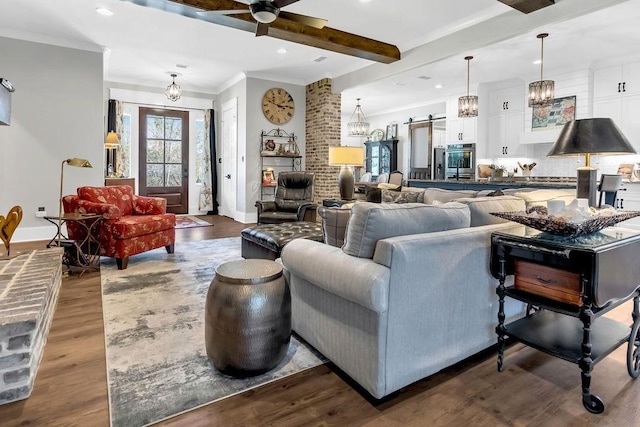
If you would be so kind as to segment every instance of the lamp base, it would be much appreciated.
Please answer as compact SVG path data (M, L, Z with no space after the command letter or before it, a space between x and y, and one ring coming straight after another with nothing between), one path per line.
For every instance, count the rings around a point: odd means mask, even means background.
M352 200L353 198L355 180L352 168L350 166L342 165L338 178L338 182L339 186L340 196L342 200Z
M594 207L596 206L596 191L597 169L589 167L583 167L577 169L577 198L581 198L588 199L589 206Z

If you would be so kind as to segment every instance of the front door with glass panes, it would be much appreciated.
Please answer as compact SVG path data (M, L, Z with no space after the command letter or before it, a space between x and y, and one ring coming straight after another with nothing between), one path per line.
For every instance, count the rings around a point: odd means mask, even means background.
M139 139L140 143L139 166L139 194L154 197L162 197L167 199L167 212L182 214L188 213L188 165L189 113L185 111L145 108L140 106L140 114Z

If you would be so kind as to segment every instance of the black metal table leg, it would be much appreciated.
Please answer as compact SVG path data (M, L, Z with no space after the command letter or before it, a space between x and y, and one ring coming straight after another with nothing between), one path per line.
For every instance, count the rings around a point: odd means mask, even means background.
M496 332L498 336L497 343L498 356L497 363L498 372L503 372L503 359L505 347L506 328L504 324L505 319L504 304L506 291L504 286L506 278L506 261L504 256L501 256L499 260L499 284L496 291L499 298L498 325L496 328Z

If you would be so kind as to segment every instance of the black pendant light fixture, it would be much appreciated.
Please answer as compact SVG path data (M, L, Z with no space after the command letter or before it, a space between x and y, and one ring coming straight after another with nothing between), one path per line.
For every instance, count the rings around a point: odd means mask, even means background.
M544 38L548 37L548 33L541 33L536 36L541 40L540 78L540 80L529 84L529 92L528 107L544 107L549 105L553 102L554 96L554 80L543 80L543 66L544 44Z
M467 62L467 92L466 96L463 96L458 99L458 117L464 118L471 117L478 117L478 96L473 96L469 95L469 89L470 85L469 81L470 69L470 60L473 59L473 56L467 56L464 58Z

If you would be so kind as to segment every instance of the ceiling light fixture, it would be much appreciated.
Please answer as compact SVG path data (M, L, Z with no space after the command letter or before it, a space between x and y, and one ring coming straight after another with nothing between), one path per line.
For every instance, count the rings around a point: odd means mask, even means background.
M367 136L369 133L369 125L359 103L360 99L361 98L357 98L357 105L354 111L348 124L347 123L348 131L348 136Z
M544 39L549 35L546 33L541 33L536 36L541 40L540 78L540 80L529 84L529 94L528 107L542 107L550 105L554 98L554 80L543 80L543 65L544 43Z
M260 1L249 5L251 14L257 21L261 23L268 24L272 23L277 17L280 11L279 9L271 4L271 2L265 1Z
M97 13L102 15L105 16L113 16L114 14L111 10L104 7L98 7L95 9Z
M279 48L277 51L277 53L281 54L285 54L287 53L287 49L283 48Z
M458 117L464 118L469 117L477 117L478 113L478 96L469 96L469 84L470 64L470 60L473 59L473 56L467 56L464 58L467 62L467 95L463 96L458 99Z
M181 90L180 86L175 83L175 77L177 77L177 74L173 73L172 72L171 76L173 79L172 83L166 88L165 94L169 100L173 101L174 102L181 98L182 92L182 88Z

